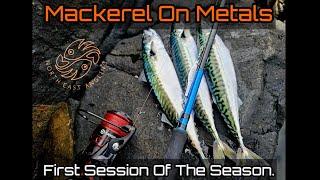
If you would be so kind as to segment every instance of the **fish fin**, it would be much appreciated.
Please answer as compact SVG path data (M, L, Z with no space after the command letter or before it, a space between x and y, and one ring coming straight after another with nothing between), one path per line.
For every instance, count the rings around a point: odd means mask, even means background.
M236 161L237 159L236 165L244 165L245 164L245 160L246 158L244 153L242 149L240 148L238 148L236 156Z
M227 144L221 141L221 143L223 147L223 151L225 156L229 159L235 161L236 157L236 152Z
M202 153L198 154L200 155L200 158L204 166L208 169L209 169L210 165L209 159Z
M236 159L236 153L230 146L225 143L221 141L220 142L216 141L213 144L213 156L215 160L215 164L216 163L223 165L224 165L225 156L226 157L233 161Z
M187 37L192 37L190 29L184 29L184 36Z
M254 160L252 159L258 160L257 163L261 164L259 165L263 165L268 166L269 165L265 160L255 153L249 149L245 147L241 148L238 148L237 155L236 154L237 161L237 165L242 165L246 164L246 160ZM251 161L250 163L252 163Z
M241 99L240 98L239 96L238 99L238 107L240 107L243 103Z
M169 125L169 126L174 127L170 121L168 120L167 116L163 113L162 112L161 118L161 122L162 122Z
M225 157L224 150L223 152L223 147L216 141L214 141L213 146L213 155L214 163L217 164L224 165Z
M141 71L140 75L139 76L138 81L143 82L147 82L146 76L144 72L145 71Z

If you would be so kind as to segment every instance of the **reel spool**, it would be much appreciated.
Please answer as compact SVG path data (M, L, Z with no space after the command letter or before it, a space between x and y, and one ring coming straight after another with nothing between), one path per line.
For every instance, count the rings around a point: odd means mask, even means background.
M91 112L81 109L78 110L79 115L92 123L97 124L97 123L88 119L88 117L81 113L85 113L90 115L101 120L93 132L89 139L89 144L84 151L81 152L76 159L80 164L84 165L89 164L93 164L99 166L110 166L117 154L127 143L131 138L135 132L136 128L134 127L132 119L126 114L122 112L118 111L107 111L103 118Z

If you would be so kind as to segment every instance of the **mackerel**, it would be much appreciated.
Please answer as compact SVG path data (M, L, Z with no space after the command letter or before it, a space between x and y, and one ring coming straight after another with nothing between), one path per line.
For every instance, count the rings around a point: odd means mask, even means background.
M183 24L181 23L179 24L174 24L171 31L170 40L171 50L173 58L173 62L177 71L180 83L184 91L187 92L190 85L188 82L190 82L189 78L192 77L193 70L197 65L198 54L197 45L189 29L184 29ZM236 154L226 143L222 142L215 127L214 120L211 97L207 83L203 75L201 82L195 104L195 113L198 118L203 124L213 137L215 140L213 144L213 158L216 160L221 159L225 159L225 155L230 159L235 159Z
M228 49L218 35L216 35L214 44L213 45L205 67L207 71L206 76L210 91L212 95L213 99L217 106L219 110L222 114L226 123L229 128L230 132L238 139L239 147L236 155L237 159L262 159L261 157L244 146L243 139L241 134L239 120L239 107L241 104L237 91L237 82L234 67L230 53ZM206 41L208 39L209 31L203 30L198 26L197 30L198 34L198 41L200 44L200 49L203 49Z
M180 84L173 64L164 46L160 36L152 29L149 28L148 30L144 30L143 37L143 50L142 54L144 62L144 68L147 79L151 85L154 92L164 112L173 125L176 125L183 112L184 94ZM205 156L201 147L200 142L198 138L197 130L194 121L194 113L192 113L186 130L189 138L193 147L197 150L205 166L209 165L208 159Z

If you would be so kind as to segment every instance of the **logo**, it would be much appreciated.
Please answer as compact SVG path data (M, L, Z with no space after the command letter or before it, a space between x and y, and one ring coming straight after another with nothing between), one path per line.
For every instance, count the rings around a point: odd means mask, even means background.
M66 49L63 55L61 55L61 54L57 57L55 66L58 71L60 72L62 77L68 79L74 80L78 80L86 75L89 71L92 65L93 64L97 64L100 58L100 50L96 47L95 47L93 42L91 41L85 41L84 39L80 39L71 43ZM77 67L80 66L80 70L75 68L79 68Z
M49 73L50 77L54 80L56 84L62 85L63 88L70 90L80 90L82 85L86 88L91 87L94 83L98 82L104 73L106 69L106 63L102 61L101 65L97 65L100 59L101 51L96 47L94 42L90 41L85 41L85 39L77 39L67 46L64 52L58 55L54 62L56 62L52 66L52 61L48 60L46 62L47 70ZM100 66L100 71L98 75L94 79L87 83L83 85L77 83L77 81L85 77L90 71L94 66L96 67Z

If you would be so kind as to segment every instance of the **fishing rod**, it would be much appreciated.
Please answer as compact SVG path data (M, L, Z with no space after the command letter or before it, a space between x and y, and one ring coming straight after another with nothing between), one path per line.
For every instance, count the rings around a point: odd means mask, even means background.
M218 22L214 22L211 29L209 37L204 50L201 53L200 58L198 62L197 67L192 84L188 92L188 94L186 102L184 108L184 110L180 119L177 127L173 129L173 133L169 142L169 145L167 151L165 155L165 159L170 160L176 159L180 159L182 151L183 151L187 138L187 134L186 129L189 121L190 115L192 112L195 102L197 95L198 90L204 73L204 68L206 63L217 32ZM222 0L220 4L220 8L225 6L225 2L227 0Z

